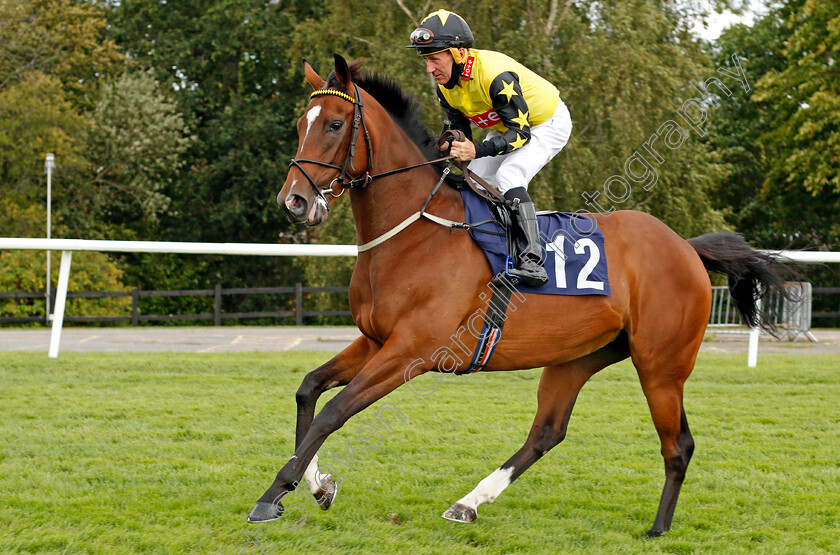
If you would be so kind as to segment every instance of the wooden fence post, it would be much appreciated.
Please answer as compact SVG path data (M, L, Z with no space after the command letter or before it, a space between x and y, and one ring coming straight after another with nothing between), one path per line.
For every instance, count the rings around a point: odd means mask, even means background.
M137 327L139 322L139 291L137 287L132 287L131 292L132 299L131 316L131 327Z
M303 324L303 298L302 285L300 282L296 282L295 287L296 307L295 311L296 325L301 327Z
M214 305L214 326L221 326L222 319L221 316L221 306L222 288L220 283L215 283L215 290L214 294L215 298Z

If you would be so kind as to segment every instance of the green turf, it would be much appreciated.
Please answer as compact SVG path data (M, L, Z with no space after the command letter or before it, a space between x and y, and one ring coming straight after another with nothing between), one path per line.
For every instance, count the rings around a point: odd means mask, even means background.
M670 533L656 540L640 539L653 520L664 476L658 441L633 369L626 363L602 372L585 387L577 403L566 441L539 461L492 504L481 505L477 522L467 525L442 520L439 515L509 457L522 444L533 418L538 371L445 377L436 393L421 398L404 387L387 398L407 419L390 418L391 434L374 418L379 403L353 419L327 441L321 451L321 464L333 463L343 482L335 505L325 513L310 505L305 524L291 531L289 519L258 525L247 525L244 518L292 452L296 389L305 373L330 357L322 353L178 354L85 354L68 352L51 361L42 353L0 353L0 431L0 553L412 553L840 553L840 355L762 355L758 369L746 369L745 355L702 355L686 388L686 410L697 445ZM354 439L362 425L376 425L385 437L374 451L363 451ZM338 457L348 458L348 444L356 454L356 469L341 463ZM297 492L286 500L307 503ZM255 533L262 547L248 542Z

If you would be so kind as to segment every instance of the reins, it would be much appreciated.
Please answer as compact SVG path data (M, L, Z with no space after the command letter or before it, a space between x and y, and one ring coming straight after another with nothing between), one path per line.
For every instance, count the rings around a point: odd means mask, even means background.
M299 169L307 179L321 200L326 203L325 192L334 197L339 197L347 189L366 186L372 180L412 169L453 159L451 156L444 157L429 161L376 174L371 174L367 172L362 176L353 178L348 171L348 166L352 171L356 171L353 163L360 127L363 131L368 155L368 167L372 169L374 167L371 141L364 117L364 107L358 85L354 84L355 98L341 91L330 89L319 90L311 93L310 98L323 95L338 96L354 105L353 123L349 148L342 166L311 159L291 159L290 165ZM300 162L310 163L337 170L341 173L332 181L329 188L322 190L318 188L313 179L303 167ZM334 184L338 185L340 192L334 193Z
M451 229L465 229L495 235L505 234L481 229L477 226L492 222L490 220L471 224L453 221L426 213L426 208L450 172L454 157L450 155L436 159L371 175L367 170L363 176L353 178L348 171L348 167L354 172L353 160L360 127L363 131L368 157L368 167L373 168L372 145L365 121L362 101L359 87L354 83L355 99L345 92L334 89L325 89L312 92L310 98L322 95L330 95L339 97L353 104L354 108L353 124L348 152L342 166L311 159L291 159L290 164L300 170L316 193L316 200L327 212L330 206L324 194L329 194L335 198L340 197L347 188L366 187L372 180L445 161L449 162L438 181L429 194L421 209L387 232L373 240L357 247L359 253L364 252L388 240L422 217ZM461 166L466 182L475 193L491 201L505 203L504 197L494 188L478 176L469 172L465 163ZM330 184L329 188L319 189L314 180L302 166L302 162L309 163L338 170L339 174ZM452 140L465 140L464 134L460 132L452 132ZM485 193L475 185L477 181L486 191ZM333 189L336 183L340 189L336 194ZM460 137L454 133L461 133Z

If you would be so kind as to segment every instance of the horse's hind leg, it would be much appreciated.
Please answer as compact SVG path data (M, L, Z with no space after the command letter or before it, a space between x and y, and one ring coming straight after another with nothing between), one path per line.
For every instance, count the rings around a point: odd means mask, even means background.
M524 445L507 461L489 476L481 481L476 488L452 506L442 515L445 519L463 522L473 522L477 517L477 506L483 503L494 501L502 491L552 448L564 439L573 407L579 392L588 379L598 371L629 356L626 333L622 333L611 343L599 350L579 359L557 366L549 366L543 370L538 391L538 409L529 435Z
M644 360L634 355L634 363L638 370L643 391L646 397L661 444L661 451L664 461L666 478L654 524L646 534L650 537L657 537L670 529L671 524L678 497L694 447L694 441L689 429L683 405L683 385L693 368L699 343L699 338L696 346L688 345L681 351L673 350L652 356Z
M670 529L680 490L683 483L688 465L694 450L694 441L689 429L683 405L683 381L661 385L646 385L643 380L643 387L661 443L661 450L664 461L666 478L653 527L646 533L650 537L657 537Z
M295 447L299 446L312 424L318 399L323 392L334 387L347 385L362 369L378 350L380 346L362 335L341 352L321 366L305 376L296 394L297 410L296 436ZM326 510L331 506L338 488L333 476L321 474L318 469L318 456L315 455L305 471L304 476L310 491L321 509Z

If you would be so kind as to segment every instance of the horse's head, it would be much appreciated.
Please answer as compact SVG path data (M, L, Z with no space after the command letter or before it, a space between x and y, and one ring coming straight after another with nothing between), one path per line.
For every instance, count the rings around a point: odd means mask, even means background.
M307 80L314 90L309 104L297 124L299 143L296 157L292 162L287 178L277 197L278 204L285 208L288 216L293 222L302 222L308 225L317 225L326 219L330 204L353 180L365 175L372 163L370 142L365 123L360 89L353 83L351 70L344 58L335 53L335 69L325 82L305 59L304 69Z

